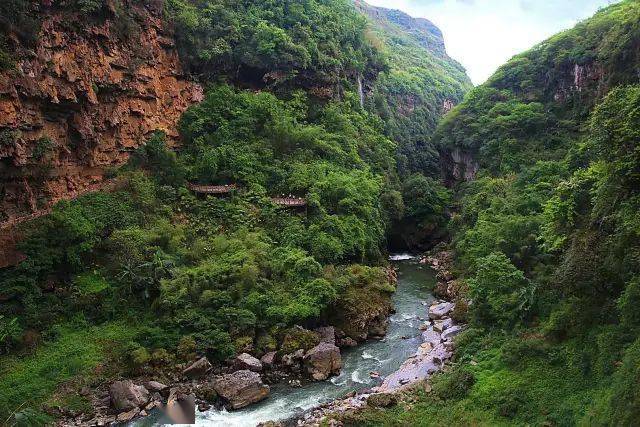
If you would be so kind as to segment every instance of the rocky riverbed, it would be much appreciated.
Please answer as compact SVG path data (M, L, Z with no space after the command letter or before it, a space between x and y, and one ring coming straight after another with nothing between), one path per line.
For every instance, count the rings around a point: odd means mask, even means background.
M395 257L399 285L393 299L396 312L388 319L365 326L364 331L377 338L355 347L355 340L333 327L325 327L310 331L300 328L293 334L312 335L317 341L313 347L286 354L266 353L259 359L247 353L239 355L225 367L213 367L204 357L186 365L168 386L150 379L114 382L99 393L98 412L96 416L67 420L64 425L107 425L114 422L125 423L140 417L146 417L143 425L161 424L162 417L158 407L168 407L192 399L198 407L196 425L237 426L254 425L269 421L288 424L315 425L328 416L359 409L367 405L386 406L396 401L395 394L422 381L443 367L452 355L454 336L463 329L450 317L456 305L444 298L453 299L453 295L441 294L442 299L434 301L428 290L435 286L436 291L448 288L442 283L444 276L450 277L446 254L424 259L406 257ZM388 326L388 333L383 337L377 331Z
M464 330L464 325L457 323L454 319L456 310L466 309L467 303L459 298L460 283L455 281L451 272L452 257L450 252L443 251L421 259L419 263L430 266L436 273L437 283L434 291L441 299L433 301L428 307L428 318L420 326L422 342L415 353L404 361L397 370L384 378L381 385L352 394L342 399L338 399L310 410L290 422L299 426L319 426L326 418L360 410L368 406L381 407L391 406L398 401L400 393L427 381L430 376L444 368L453 355L455 337ZM431 389L427 384L426 389Z

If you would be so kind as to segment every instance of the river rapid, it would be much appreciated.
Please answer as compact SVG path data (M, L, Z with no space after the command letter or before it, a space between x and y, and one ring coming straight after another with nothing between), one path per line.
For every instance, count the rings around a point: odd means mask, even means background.
M300 388L296 388L285 385L274 385L268 398L259 403L238 411L225 411L211 410L196 414L196 425L201 426L232 427L246 427L270 420L275 421L287 419L326 402L342 397L351 392L370 388L380 384L383 378L398 369L405 360L415 354L422 341L419 328L427 317L429 305L433 299L429 291L435 283L435 274L429 267L418 264L418 259L408 255L394 255L389 257L398 270L398 287L393 297L396 313L391 316L387 336L382 341L368 341L355 348L342 350L343 367L340 375L321 382L312 383ZM369 376L371 372L378 372L382 378L374 379ZM148 419L143 425L150 425L152 420Z

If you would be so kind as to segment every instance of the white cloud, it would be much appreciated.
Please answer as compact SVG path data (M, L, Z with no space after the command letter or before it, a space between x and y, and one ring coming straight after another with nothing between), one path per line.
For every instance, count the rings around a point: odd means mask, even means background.
M444 34L448 53L466 67L471 78L476 85L482 83L501 65L514 55L529 48L559 31L573 26L577 22L590 16L602 7L615 2L614 0L368 0L372 5L403 10L413 16L427 18L440 27Z

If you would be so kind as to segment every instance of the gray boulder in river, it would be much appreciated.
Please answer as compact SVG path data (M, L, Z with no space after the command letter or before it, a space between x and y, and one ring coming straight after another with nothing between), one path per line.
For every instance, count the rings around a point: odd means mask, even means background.
M442 318L448 315L454 308L456 304L449 302L443 302L441 303L432 305L429 309L429 318L433 320L437 320Z
M149 393L147 389L140 385L136 385L129 380L114 382L110 387L110 397L112 406L119 411L126 411L143 406L149 401Z
M271 388L263 383L259 374L249 370L240 370L216 378L213 382L213 386L218 394L229 403L232 409L239 409L267 398Z
M307 372L313 379L318 381L327 379L330 375L339 374L342 367L342 361L339 348L334 344L323 342L314 347L307 352L304 357L304 364Z

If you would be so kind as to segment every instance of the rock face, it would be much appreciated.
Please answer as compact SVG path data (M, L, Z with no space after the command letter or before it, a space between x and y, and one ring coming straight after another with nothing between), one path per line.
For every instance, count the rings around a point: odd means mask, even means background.
M0 134L7 142L0 147L0 186L4 191L0 204L0 223L46 208L59 199L71 198L84 190L100 185L108 168L124 163L132 150L139 146L156 130L166 131L170 142L177 140L176 124L182 112L203 97L203 89L183 76L172 34L164 26L161 12L139 1L134 8L141 28L123 37L114 24L115 16L85 24L76 16L67 12L51 11L44 17L37 44L32 50L19 53L15 71L0 72ZM44 167L51 168L46 175L38 174ZM44 148L46 152L44 156L35 155Z
M213 383L214 387L217 393L228 402L232 409L239 409L264 399L268 396L270 390L268 386L263 384L259 374L248 370L241 370L216 378Z
M149 393L145 387L136 385L130 380L114 382L110 388L110 398L113 408L119 411L129 411L144 406L149 400Z
M333 344L329 343L321 343L308 351L304 357L304 363L306 371L313 379L318 381L327 379L330 375L339 374L342 364L341 356L339 348Z
M201 377L207 373L212 366L205 356L190 365L183 370L183 375L189 378L195 379Z
M235 358L234 364L237 369L242 370L247 369L245 370L250 370L256 372L261 372L263 367L261 361L247 353L242 353Z

